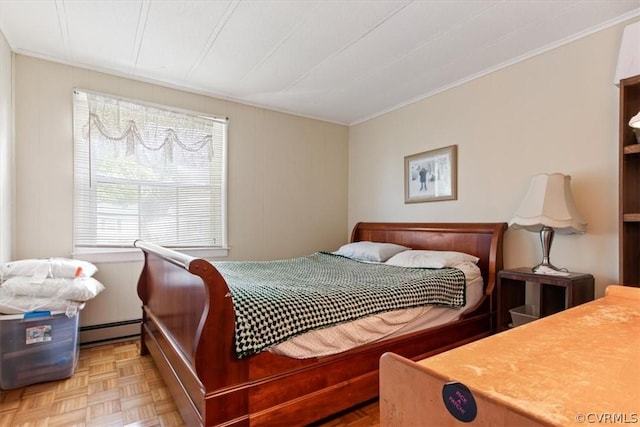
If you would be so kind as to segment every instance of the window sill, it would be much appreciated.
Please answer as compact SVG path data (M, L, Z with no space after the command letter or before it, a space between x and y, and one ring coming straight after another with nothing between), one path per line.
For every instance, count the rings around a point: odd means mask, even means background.
M72 259L78 259L94 263L113 263L140 262L144 261L143 253L140 249L134 248L77 248L72 254ZM198 258L211 259L224 257L228 256L228 248L197 248L193 249L180 249L179 252Z

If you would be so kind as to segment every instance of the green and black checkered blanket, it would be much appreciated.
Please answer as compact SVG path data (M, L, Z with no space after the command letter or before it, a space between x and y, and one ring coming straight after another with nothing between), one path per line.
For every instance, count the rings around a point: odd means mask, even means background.
M285 260L240 262L234 261L214 262L215 266L226 280L232 296L236 318L236 353L241 358L256 353L309 330L333 325L378 313L428 304L462 307L465 303L465 277L463 272L455 268L439 269L404 268L381 264L364 263L328 253L318 252L308 256Z

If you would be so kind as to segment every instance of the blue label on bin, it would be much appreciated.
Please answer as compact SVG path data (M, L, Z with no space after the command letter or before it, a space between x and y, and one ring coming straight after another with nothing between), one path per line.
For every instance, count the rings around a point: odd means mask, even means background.
M23 319L29 319L41 317L51 317L51 312L49 311L34 311L32 312L28 312L23 315Z
M465 385L455 382L444 384L442 391L442 395L445 406L451 415L458 420L464 422L471 422L476 418L477 412L477 408L475 400L469 389Z

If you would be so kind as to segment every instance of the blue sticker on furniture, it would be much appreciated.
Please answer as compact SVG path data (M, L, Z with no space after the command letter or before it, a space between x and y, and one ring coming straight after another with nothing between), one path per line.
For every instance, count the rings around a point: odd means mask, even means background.
M474 420L477 414L477 408L476 403L469 389L465 385L455 382L444 384L442 391L443 402L450 414L458 420L464 422L470 422Z

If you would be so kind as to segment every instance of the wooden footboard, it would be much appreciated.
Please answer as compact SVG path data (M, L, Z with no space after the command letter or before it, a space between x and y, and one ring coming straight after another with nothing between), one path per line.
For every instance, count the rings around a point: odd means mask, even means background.
M242 359L236 359L234 344L234 311L228 288L223 278L209 262L198 259L145 242L137 241L136 246L144 251L145 263L138 285L138 294L143 302L142 351L150 353L175 400L187 425L298 425L319 419L374 397L378 395L378 360L382 354L389 351L417 360L486 336L494 332L495 304L493 290L496 274L502 266L502 240L506 223L456 224L359 223L353 230L352 241L367 240L397 243L417 249L456 250L481 257L479 264L485 281L485 298L460 321L393 339L368 345L332 356L300 360L265 352Z

